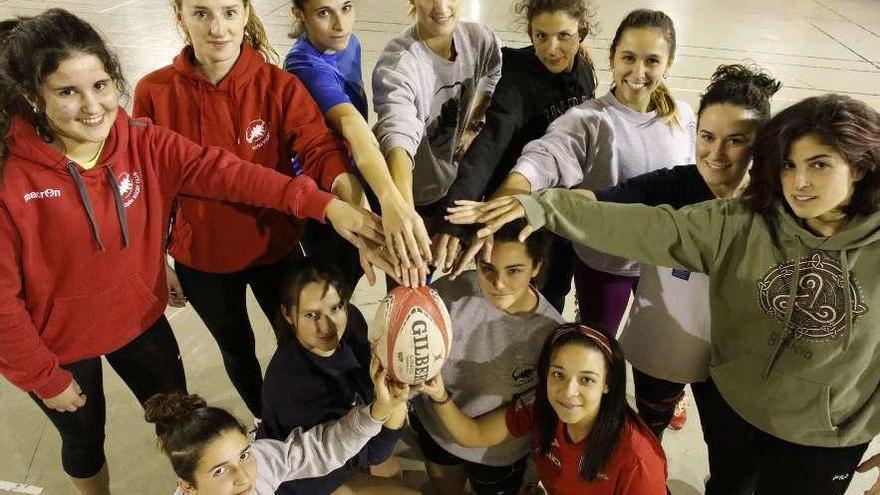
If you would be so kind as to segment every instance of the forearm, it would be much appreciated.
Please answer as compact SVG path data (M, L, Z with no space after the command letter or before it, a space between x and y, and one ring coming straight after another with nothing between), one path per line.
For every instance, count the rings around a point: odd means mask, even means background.
M367 124L358 113L357 117L346 117L341 120L339 129L350 147L355 162L364 179L381 203L397 201L404 201L404 197L400 193L392 177L389 167L381 153L378 143Z
M676 267L708 274L718 256L718 247L723 244L722 238L728 218L722 207L705 203L683 210L676 210L668 206L653 207L637 204L620 204L595 201L575 191L560 189L550 189L533 196L518 196L526 211L528 222L534 228L544 227L565 238L606 253L660 266Z
M342 200L350 204L365 207L367 203L363 189L357 176L350 172L346 172L336 177L331 187L330 192Z
M409 205L414 205L412 186L412 175L413 163L408 153L403 148L394 148L388 153L387 160L391 177L396 188Z
M432 407L446 429L457 443L464 447L473 448L494 446L502 442L508 435L503 413L506 412L503 408L489 413L479 418L472 418L464 414L452 400L448 400L445 404L432 403Z
M523 175L517 172L511 172L499 187L492 195L490 199L495 199L500 197L523 194L530 194L532 190L531 182Z

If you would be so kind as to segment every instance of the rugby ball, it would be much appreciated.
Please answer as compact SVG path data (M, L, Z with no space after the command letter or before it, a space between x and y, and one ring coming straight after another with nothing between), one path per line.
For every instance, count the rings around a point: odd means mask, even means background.
M439 373L449 353L452 340L452 327L447 308L435 290L429 287L409 288L399 286L390 291L380 302L369 333L375 354L391 378L399 382L415 385L425 382Z

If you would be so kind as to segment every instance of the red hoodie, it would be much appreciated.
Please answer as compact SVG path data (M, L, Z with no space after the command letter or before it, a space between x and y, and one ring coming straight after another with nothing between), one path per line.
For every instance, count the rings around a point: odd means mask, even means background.
M192 48L187 46L174 60L173 64L145 76L136 86L133 112L136 117L145 117L200 144L219 146L246 160L291 175L291 156L296 155L305 173L328 191L337 175L347 170L348 159L347 150L326 125L322 114L306 89L296 77L266 62L261 55L245 42L239 58L228 75L215 86L194 68ZM194 198L179 198L179 206L174 222L169 250L174 258L187 266L214 273L230 273L255 265L273 263L291 251L302 233L304 222L293 220L277 211Z
M69 385L72 375L58 366L112 352L135 338L159 318L167 302L163 250L173 198L178 194L235 201L276 208L292 215L323 220L324 210L333 197L323 191L308 177L291 178L241 160L223 149L201 146L145 120L132 120L121 108L96 167L86 171L40 138L32 126L20 118L13 119L8 142L10 155L5 164L0 192L0 272L0 370L12 384L45 398L56 396Z

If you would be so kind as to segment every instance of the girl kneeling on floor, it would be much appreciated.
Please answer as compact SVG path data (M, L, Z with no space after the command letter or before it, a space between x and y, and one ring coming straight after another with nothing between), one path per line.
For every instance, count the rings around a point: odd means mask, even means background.
M450 434L463 446L474 447L495 445L513 437L531 436L534 458L543 487L552 495L666 495L666 460L658 440L626 404L626 380L625 361L617 343L602 332L582 324L563 324L547 338L538 360L538 385L531 400L520 400L474 419L464 415L451 399L440 374L422 387L422 392L434 402L433 408Z
M280 296L282 306L274 324L279 346L267 368L262 395L264 417L258 433L258 437L283 440L296 428L311 428L318 424L342 417L354 407L372 401L376 394L369 372L371 355L366 322L357 307L349 303L352 289L336 266L319 258L311 257L295 261L283 279ZM372 476L358 468L382 464L391 456L406 418L406 408L398 408L379 433L374 437L345 465L325 476L284 483L277 491L277 495L348 493L354 491L360 494L379 493L386 495L417 493L394 484L396 480Z

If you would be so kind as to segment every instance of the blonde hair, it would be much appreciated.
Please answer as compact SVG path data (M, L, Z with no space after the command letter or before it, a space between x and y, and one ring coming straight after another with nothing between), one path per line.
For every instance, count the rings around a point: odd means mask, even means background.
M669 46L668 64L671 64L674 58L676 49L676 34L673 22L664 12L657 10L639 9L631 12L623 19L618 27L610 47L610 55L612 62L618 45L623 34L627 29L652 28L660 29ZM651 94L650 101L662 121L668 124L681 127L677 105L667 85L662 80Z
M279 63L279 56L270 43L265 27L257 15L251 0L240 0L244 7L248 9L248 17L244 31L244 41L254 49L260 53L267 62L275 63ZM174 10L178 24L184 37L184 42L191 45L191 40L188 34L182 28L182 0L172 0L172 6Z

